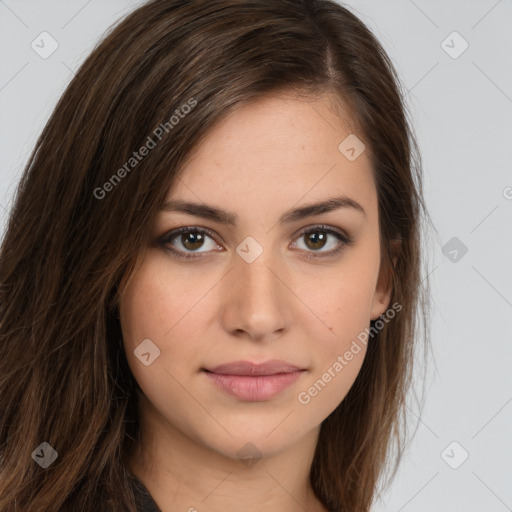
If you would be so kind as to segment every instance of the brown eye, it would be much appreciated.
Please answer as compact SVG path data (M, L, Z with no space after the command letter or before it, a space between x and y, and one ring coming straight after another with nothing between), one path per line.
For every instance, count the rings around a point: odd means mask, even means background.
M184 227L166 234L160 241L160 245L170 252L176 257L185 259L196 258L200 258L203 253L208 253L214 250L218 250L219 246L215 241L213 236L209 230L197 227ZM337 254L345 247L351 244L352 240L347 236L333 228L322 226L317 226L302 231L297 240L304 241L304 247L300 247L297 241L293 245L304 251L304 257L308 259L323 258L333 256ZM321 250L330 245L333 247L329 250Z
M330 227L322 226L316 226L316 227L304 229L300 234L298 240L304 240L304 247L302 247L296 242L294 245L305 251L305 258L312 259L333 256L339 253L345 247L351 244L352 240L347 236ZM330 246L330 250L321 250Z
M180 241L183 246L184 247L189 250L194 250L198 249L203 245L204 241L204 235L196 231L190 231L190 232L182 234L181 235Z
M315 232L311 232L305 235L306 244L309 248L313 250L317 250L321 249L325 246L328 235L324 233Z
M215 242L209 232L203 228L189 227L184 227L169 233L160 240L160 244L165 248L172 252L174 256L181 258L193 258L200 257L202 253L206 253L219 247ZM206 249L201 251L197 249Z

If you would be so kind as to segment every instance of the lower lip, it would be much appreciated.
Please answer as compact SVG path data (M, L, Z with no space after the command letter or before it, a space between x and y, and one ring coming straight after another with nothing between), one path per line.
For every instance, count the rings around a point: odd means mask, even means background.
M221 389L229 394L246 401L263 401L272 398L293 384L301 375L304 371L295 371L297 372L277 374L264 376L252 376L228 375L205 372L208 377Z

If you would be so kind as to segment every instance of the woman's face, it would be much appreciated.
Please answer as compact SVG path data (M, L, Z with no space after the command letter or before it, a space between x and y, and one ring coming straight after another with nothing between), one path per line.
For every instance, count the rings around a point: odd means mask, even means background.
M262 455L276 454L312 433L346 396L362 365L367 348L360 335L388 307L390 294L381 284L377 196L368 156L353 137L344 141L351 134L331 108L328 95L309 101L271 97L243 106L214 129L187 164L166 197L175 207L189 202L197 206L173 210L172 206L160 211L152 227L152 243L141 266L125 290L120 303L121 326L129 365L145 395L143 403L163 432L178 432L197 444L235 459L247 442ZM234 362L263 363L273 359L298 368L266 367L267 376L255 376L244 366L218 369L216 374L205 371ZM344 197L360 205L308 210L303 207ZM188 232L176 234L177 228L187 228Z

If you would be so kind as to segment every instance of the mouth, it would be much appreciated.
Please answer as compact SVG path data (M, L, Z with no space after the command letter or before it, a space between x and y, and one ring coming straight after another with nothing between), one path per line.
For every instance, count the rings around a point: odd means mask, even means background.
M211 369L203 368L202 370L210 381L220 390L245 401L264 401L273 398L297 381L306 370L286 362L278 360L271 360L260 364L256 364L246 361L238 361L217 366Z

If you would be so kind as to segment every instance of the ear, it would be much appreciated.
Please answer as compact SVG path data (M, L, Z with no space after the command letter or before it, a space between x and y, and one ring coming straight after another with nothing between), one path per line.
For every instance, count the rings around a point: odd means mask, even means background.
M392 283L393 283L392 279L393 269L389 268L389 265L381 265L377 284L372 304L371 315L371 320L375 320L386 311L389 306L393 289ZM394 239L390 242L390 246L393 263L393 268L396 264L396 261L398 256L398 252L401 245L401 239Z

